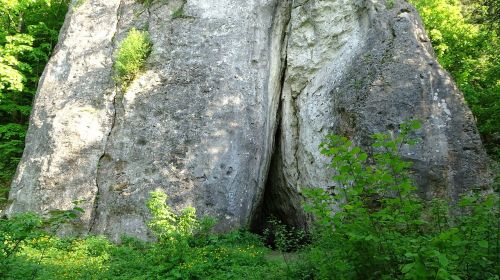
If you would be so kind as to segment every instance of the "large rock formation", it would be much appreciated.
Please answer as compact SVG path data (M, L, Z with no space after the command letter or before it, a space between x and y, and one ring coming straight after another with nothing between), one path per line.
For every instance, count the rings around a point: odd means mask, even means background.
M394 7L386 8L384 3L366 0L183 0L155 1L149 8L130 0L88 0L68 13L58 46L41 79L28 132L26 148L10 193L11 204L7 211L9 215L21 211L71 208L74 200L85 199L83 207L86 211L75 231L108 235L117 240L122 233L148 239L145 222L149 216L144 204L150 191L161 188L170 196L170 203L177 209L192 204L200 214L214 216L219 220L218 229L223 230L252 224L257 227L266 216L275 215L294 225L304 225L307 220L300 207L300 188L330 186L331 171L325 168L326 159L319 154L318 145L326 134L332 132L346 134L362 145L369 146L371 133L397 129L397 123L413 116L424 121L421 144L405 152L405 156L414 161L418 181L425 193L432 196L436 193L454 198L468 188L484 185L488 182L487 160L470 112L449 76L437 63L416 11L409 5L396 1ZM154 46L144 71L124 92L114 83L112 65L118 44L132 27L149 31Z

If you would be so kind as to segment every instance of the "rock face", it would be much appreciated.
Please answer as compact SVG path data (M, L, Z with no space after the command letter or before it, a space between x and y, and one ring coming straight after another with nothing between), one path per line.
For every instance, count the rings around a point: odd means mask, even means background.
M399 124L408 119L415 118L423 121L423 129L417 134L422 140L415 148L403 147L403 157L414 162L413 172L423 196L430 198L437 195L454 200L466 190L488 185L490 179L487 157L481 143L471 112L464 104L463 97L448 74L437 63L433 50L416 10L408 4L397 2L389 9L384 4L367 1L347 1L306 1L302 4L296 4L292 12L287 49L286 70L282 92L281 122L275 163L280 174L272 179L267 191L271 200L263 205L270 205L267 213L273 213L289 223L301 226L304 222L300 207L296 207L301 188L320 187L325 188L331 186L332 171L324 167L330 161L320 155L318 146L326 134L334 133L348 136L356 144L369 150L372 142L370 135L386 131L397 133ZM277 205L273 204L272 198L288 202Z
M72 207L72 201L84 199L85 214L74 230L81 233L105 234L116 240L123 234L149 238L146 223L148 213L145 203L151 190L164 189L176 210L191 204L202 215L211 215L220 220L217 229L222 230L251 225L257 228L267 216L274 215L292 225L305 226L307 219L301 208L300 188L330 186L332 171L325 168L326 159L318 153L318 145L327 133L346 134L359 144L369 147L372 132L397 131L397 124L410 117L423 119L422 142L414 148L405 150L405 157L415 162L414 170L422 190L429 196L438 194L454 198L467 189L488 184L487 160L471 114L448 74L437 64L429 41L413 8L398 1L390 9L379 3L366 0L253 0L184 0L158 1L148 8L131 0L88 0L68 13L58 46L41 79L28 132L26 148L10 193L12 202L6 214L30 210L42 212L53 208L66 209ZM132 27L149 31L154 46L144 71L124 92L114 83L112 65L118 44ZM172 16L179 8L183 16Z

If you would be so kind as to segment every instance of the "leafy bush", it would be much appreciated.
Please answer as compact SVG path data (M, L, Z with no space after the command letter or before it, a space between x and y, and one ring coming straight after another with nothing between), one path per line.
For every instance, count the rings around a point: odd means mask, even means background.
M192 235L198 224L196 217L195 209L191 207L185 208L179 216L173 213L169 206L166 204L167 196L163 191L155 191L151 193L151 199L146 203L153 217L148 226L158 239L163 242L168 241L176 240L179 238L187 237Z
M412 164L402 160L399 155L402 147L416 142L411 136L411 132L421 126L417 121L411 121L401 125L400 133L394 139L387 134L374 134L374 153L370 156L344 137L333 135L328 136L327 141L321 145L321 153L332 158L330 166L339 172L333 178L336 186L328 190L314 189L304 192L309 201L305 209L316 216L317 222L314 242L305 255L310 273L317 279L498 279L499 266L498 259L499 253L498 240L498 196L494 194L482 196L464 196L457 205L450 206L442 199L436 198L430 202L423 201L415 192L416 188L410 178L408 169Z
M125 87L142 71L147 57L151 51L151 43L148 31L139 31L134 28L130 31L125 39L119 45L114 66L115 72L115 77L118 83Z
M339 168L339 173L335 176L336 188L326 191L312 188L307 195L311 201L306 208L317 215L317 225L313 234L313 243L309 245L297 244L300 236L277 221L273 221L268 234L274 237L283 257L278 258L262 245L262 238L243 230L222 234L213 234L210 230L214 223L213 219L196 220L193 207L176 214L166 203L167 197L163 192L153 192L147 204L151 211L152 219L148 224L159 242L147 242L124 236L119 244L113 244L103 237L90 236L85 238L60 238L53 235L59 225L72 220L82 210L78 208L67 211L54 211L49 219L32 214L24 214L9 220L0 220L0 253L0 278L11 279L316 279L498 279L498 200L496 196L465 196L454 210L441 198L426 202L414 195L414 188L407 176L408 163L401 161L396 153L400 146L413 141L409 136L412 127L417 127L416 122L404 126L400 135L393 139L384 134L375 135L377 152L371 158L343 137L330 136L323 146L323 153L333 156L332 167ZM298 252L284 254L287 250L302 249Z
M306 232L301 229L296 229L295 227L291 227L284 224L280 221L273 217L267 222L267 226L264 230L263 235L265 239L266 237L268 243L272 244L277 250L283 253L287 252L296 251L303 247L307 243L307 239Z
M31 213L27 213L14 217L9 220L0 220L0 269L0 277L3 270L4 272L8 266L12 256L21 250L23 244L41 235L40 228L43 223L41 218L37 215Z
M56 210L52 211L45 217L32 213L26 213L20 214L9 219L0 219L0 277L5 277L10 268L14 267L16 255L20 253L25 248L31 244L39 245L41 239L49 243L61 225L68 223L77 218L83 211L81 208L75 206L72 210ZM45 255L43 250L30 268L30 276L35 277L38 271L38 266Z
M307 236L304 230L286 225L274 217L271 217L264 230L263 235L267 243L280 253L281 257L279 260L285 264L286 268L285 274L288 277L296 274L296 267L294 257L296 252L300 250L306 246L307 241Z
M179 214L175 214L166 203L167 195L161 191L153 191L147 205L151 212L152 218L148 224L152 232L158 239L158 243L152 246L152 263L157 264L154 270L154 277L160 277L178 279L230 279L234 277L234 279L249 277L248 268L261 266L266 269L267 265L263 257L265 250L260 239L248 233L236 231L225 235L214 235L209 233L214 224L214 220L205 218L200 221L196 219L195 209L191 207L184 208Z

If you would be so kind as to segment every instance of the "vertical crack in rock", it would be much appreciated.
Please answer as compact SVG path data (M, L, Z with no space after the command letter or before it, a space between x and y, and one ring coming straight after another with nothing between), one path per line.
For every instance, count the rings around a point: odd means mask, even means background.
M285 224L297 228L307 228L307 217L301 206L302 198L299 193L294 190L293 186L290 186L284 173L283 164L283 151L281 142L282 134L282 117L283 119L282 108L283 104L282 100L283 90L286 81L287 61L287 51L288 39L286 35L283 39L284 49L284 57L281 75L280 92L280 101L276 117L276 128L274 134L273 148L268 169L268 174L261 199L258 204L258 210L252 217L250 230L257 233L262 234L266 227L267 222L271 219L276 219ZM290 22L287 23L286 34L290 29ZM298 162L296 159L297 169L299 171ZM293 155L297 158L297 150ZM293 116L298 122L298 116ZM292 100L295 105L296 98Z
M289 185L283 172L281 138L281 121L282 117L281 110L281 102L278 111L278 126L275 133L274 148L271 158L269 170L262 199L259 203L258 210L252 218L251 225L251 231L261 234L265 230L267 222L271 219L276 219L285 224L297 228L307 228L307 216L301 207L302 196Z
M291 6L290 13L289 30L287 31L286 64L282 77L281 94L281 129L276 132L276 147L272 157L270 169L264 192L264 196L260 203L261 212L254 218L252 226L254 231L260 232L267 219L274 217L282 222L291 226L303 228L307 226L308 217L301 207L302 198L300 194L300 188L325 187L330 184L331 170L325 170L326 160L320 154L317 148L326 133L330 132L336 121L332 91L344 75L350 64L364 46L367 21L358 6L347 1L308 1Z
M97 162L96 174L95 178L96 192L93 204L91 217L88 230L88 233L91 233L96 223L98 216L98 211L100 196L101 192L99 184L99 177L104 159L106 158L106 152L107 144L110 138L115 127L117 116L117 99L121 93L119 86L115 81L114 90L111 106L112 115L111 124L108 134L107 134L104 142L103 151ZM123 0L122 2L121 0L116 11L116 23L114 33L111 39L111 54L112 56L116 47L116 38L119 31L119 26L121 17ZM113 69L111 72L111 80L113 75Z
M273 170L273 162L276 154L280 154L281 152L278 145L280 132L281 118L281 102L283 86L285 81L285 77L287 61L287 55L288 39L287 34L289 30L291 17L292 1L279 1L276 5L275 9L272 29L270 38L270 48L271 52L270 57L270 76L268 88L268 94L269 98L268 103L271 108L267 110L271 114L267 119L267 129L268 133L267 138L268 145L266 145L267 149L268 160L262 165L261 170L262 185L263 189L258 192L250 218L249 223L251 229L257 232L262 231L262 226L268 216L267 211L266 202L269 203L268 197L270 196L268 186L271 177L277 175ZM276 201L277 204L282 201Z

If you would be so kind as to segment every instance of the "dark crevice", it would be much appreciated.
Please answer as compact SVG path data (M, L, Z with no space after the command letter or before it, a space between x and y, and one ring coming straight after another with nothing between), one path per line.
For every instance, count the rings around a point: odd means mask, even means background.
M287 226L303 229L306 227L306 216L303 211L301 203L302 199L295 186L288 183L283 169L281 142L282 102L282 92L285 84L287 65L288 64L287 57L288 39L287 35L290 29L291 11L291 6L289 6L286 13L288 13L281 38L283 48L282 53L279 94L279 101L276 119L276 126L270 163L262 196L257 204L254 212L251 218L250 227L251 231L255 233L262 234L265 229L269 227L268 223L271 219L276 220Z
M285 176L282 155L281 141L282 125L282 103L280 94L280 101L277 113L277 126L274 138L274 145L272 153L271 160L262 198L257 206L257 210L252 217L250 228L252 232L259 234L263 234L265 229L270 227L269 221L276 220L285 225L291 228L302 229L306 229L307 225L307 217L302 208L302 198L296 189L296 186L290 185ZM284 87L287 60L285 55L284 66L282 71L281 86L281 90Z
M279 145L281 132L281 99L280 101L277 116L277 127L275 135L274 144L274 148L272 152L270 165L264 189L264 193L256 208L257 209L253 214L251 218L250 228L252 232L262 234L265 228L265 224L270 216L268 212L269 197L272 195L271 190L269 186L271 183L271 179L269 179L274 177L277 158L280 153L278 145Z
M307 225L307 217L302 208L302 198L294 186L289 185L283 172L283 168L280 142L281 134L280 126L278 126L275 138L275 148L271 160L270 168L265 186L263 198L252 220L251 227L251 231L261 235L267 227L270 220L276 220L287 226L299 229L305 229Z

